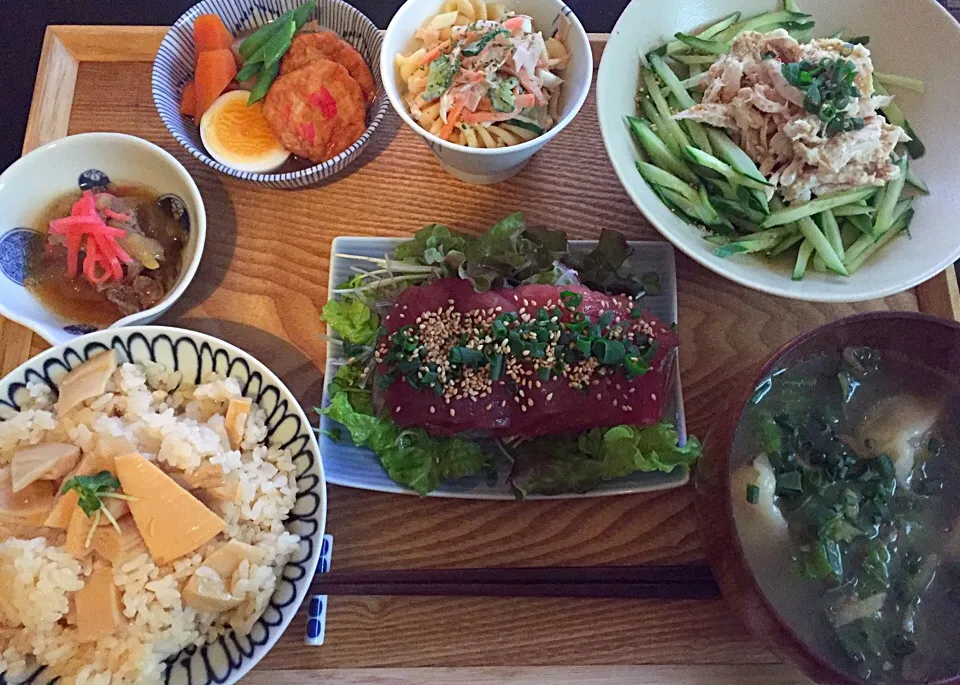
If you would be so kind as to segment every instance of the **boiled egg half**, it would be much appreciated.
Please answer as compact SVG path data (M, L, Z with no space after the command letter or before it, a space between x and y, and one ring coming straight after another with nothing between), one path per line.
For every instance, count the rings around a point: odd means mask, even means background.
M248 104L249 92L237 90L222 94L203 115L200 122L201 139L208 153L221 164L240 171L255 173L267 173L276 171L291 155L282 145L263 116L261 103Z

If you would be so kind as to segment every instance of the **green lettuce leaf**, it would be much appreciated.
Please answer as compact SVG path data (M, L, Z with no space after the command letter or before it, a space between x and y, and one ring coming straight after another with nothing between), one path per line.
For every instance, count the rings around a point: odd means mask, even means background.
M510 480L515 489L522 495L588 491L602 482L626 476L636 472L662 471L668 473L679 467L690 467L700 455L701 449L699 441L691 436L684 447L678 447L678 433L672 424L662 422L652 426L642 427L625 425L604 429L593 429L574 436L563 436L542 438L526 443L516 457Z
M660 293L659 275L653 271L640 274L622 274L621 269L632 252L624 236L616 230L602 229L596 247L581 259L570 259L570 265L578 271L581 282L589 288L611 294L625 294L635 296L642 294L655 295Z
M345 393L351 405L360 413L370 415L374 414L372 394L369 384L365 382L365 372L355 364L347 364L340 367L330 382L329 393L331 398Z
M380 325L379 316L370 309L366 304L356 297L347 296L339 299L330 299L323 308L321 318L329 324L340 336L345 342L355 345L368 345L374 342Z
M376 454L392 480L413 489L422 496L429 494L443 483L487 470L489 466L488 458L474 442L460 438L434 438L421 429L401 430L392 420L373 415L370 392L356 387L357 370L348 365L341 368L330 385L330 404L318 413L328 416L345 427L356 445L366 447Z
M568 241L565 232L528 226L522 213L514 213L498 222L482 235L468 241L466 249L466 260L459 270L460 277L471 280L476 290L482 292L496 287L513 286L530 279L543 283L552 283L551 277L555 273L554 262L567 256Z
M527 226L522 213L514 213L501 220L479 237L457 234L444 225L432 224L418 231L413 239L398 246L395 252L396 259L421 265L442 267L445 275L470 280L477 291L483 292L495 287L516 286L522 283L539 283L554 284L564 272L553 265L567 256L567 240L565 232Z
M439 224L431 224L416 232L413 239L399 245L395 250L395 257L400 260L430 266L445 266L454 273L465 260L466 238L454 233L446 226Z

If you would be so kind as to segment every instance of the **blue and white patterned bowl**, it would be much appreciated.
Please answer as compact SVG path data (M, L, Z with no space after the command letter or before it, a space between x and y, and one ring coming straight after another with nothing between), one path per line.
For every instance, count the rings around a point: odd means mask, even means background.
M186 290L200 263L206 237L206 217L203 201L196 185L184 167L168 152L142 139L118 133L87 133L56 140L29 153L0 174L0 315L24 325L55 345L98 329L87 323L59 315L46 308L24 285L31 248L46 228L36 224L50 203L67 193L115 182L134 182L148 186L159 194L167 207L189 234L181 256L181 267L177 282L162 301L150 309L117 320L109 328L151 323L166 311Z
M27 382L43 382L56 391L59 381L69 370L96 353L113 347L122 362L151 360L182 372L187 380L198 382L203 374L211 370L238 380L245 396L257 402L267 412L268 444L291 449L297 469L298 494L294 509L286 525L287 530L301 537L299 550L283 570L279 584L264 612L247 636L230 633L203 647L187 649L169 659L164 681L166 685L227 685L237 682L270 650L295 615L309 588L321 554L326 519L326 482L317 444L309 423L296 399L275 374L254 358L235 346L207 335L169 327L142 326L96 332L51 349L26 362L0 381L0 410L18 409L24 398ZM46 685L51 681L40 671L21 682ZM0 673L0 683L6 682Z
M176 21L162 41L153 66L152 79L153 98L159 115L174 138L195 157L221 173L265 187L287 189L307 187L337 174L356 159L375 133L387 110L387 102L380 76L379 62L382 37L376 26L361 12L342 0L319 0L312 17L322 26L335 32L357 49L370 67L377 86L376 102L368 110L368 125L361 138L339 155L325 162L302 170L286 173L257 173L245 172L223 165L208 155L201 141L198 128L191 118L180 114L179 108L183 86L193 78L195 60L193 26L196 17L202 14L217 14L234 34L257 27L302 4L302 0L203 0L187 11Z

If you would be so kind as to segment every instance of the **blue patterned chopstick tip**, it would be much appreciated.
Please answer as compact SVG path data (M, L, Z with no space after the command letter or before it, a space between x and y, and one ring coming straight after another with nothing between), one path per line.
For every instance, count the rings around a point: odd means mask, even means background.
M305 641L305 645L318 646L324 644L326 612L328 600L327 595L314 595L309 598L307 611ZM323 539L320 556L317 566L317 573L328 573L331 565L333 539L332 535L326 534Z

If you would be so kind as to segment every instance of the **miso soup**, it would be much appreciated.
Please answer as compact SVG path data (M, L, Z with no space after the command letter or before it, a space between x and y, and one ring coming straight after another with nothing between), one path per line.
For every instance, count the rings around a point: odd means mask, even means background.
M960 672L960 652L955 644L960 628L960 451L954 427L960 410L960 388L944 374L903 358L865 348L848 348L833 356L819 356L778 372L760 385L741 418L734 443L731 484L737 527L748 559L767 598L803 641L848 674L874 682L923 681L953 676Z

